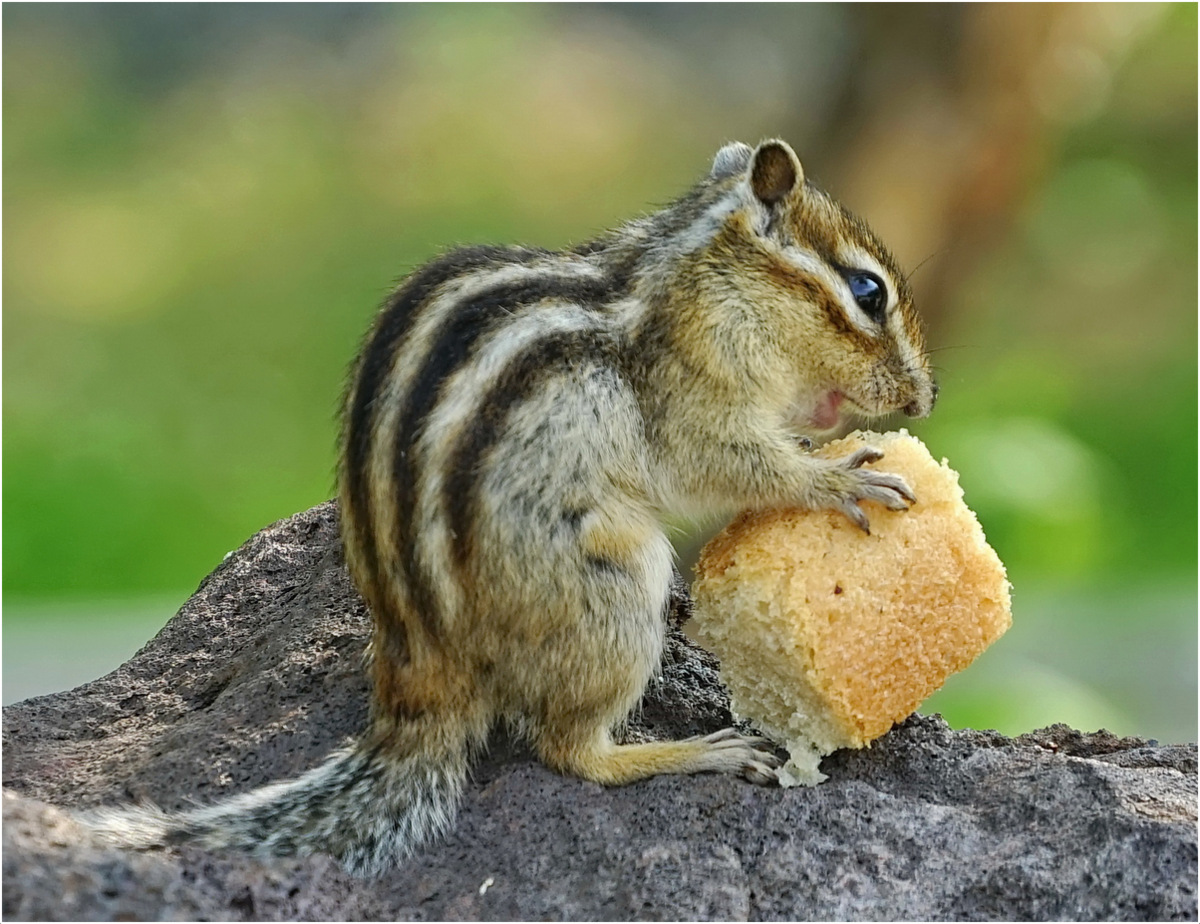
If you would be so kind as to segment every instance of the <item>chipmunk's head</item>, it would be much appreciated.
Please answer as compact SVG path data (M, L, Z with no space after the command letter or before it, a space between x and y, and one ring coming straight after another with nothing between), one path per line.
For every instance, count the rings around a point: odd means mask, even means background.
M736 142L718 151L708 180L721 221L706 246L697 251L695 267L711 284L704 301L740 357L749 357L748 377L790 392L790 421L806 431L826 431L837 426L843 410L874 417L898 410L916 418L929 414L936 396L920 320L914 308L909 283L892 256L865 224L808 181L796 153L783 141L769 139L754 149Z

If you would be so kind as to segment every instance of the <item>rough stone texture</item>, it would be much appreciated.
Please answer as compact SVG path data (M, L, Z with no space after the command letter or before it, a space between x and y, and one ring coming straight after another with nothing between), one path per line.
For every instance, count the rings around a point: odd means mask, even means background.
M263 530L223 563L154 640L118 671L73 691L34 699L4 709L4 916L9 919L680 919L1196 919L1196 749L1054 727L1012 740L993 733L953 732L937 717L914 717L863 752L840 752L822 764L831 779L816 789L761 789L727 777L661 778L615 790L552 774L499 734L469 784L455 832L376 882L352 881L324 857L271 864L189 848L140 854L100 846L57 808L148 798L175 809L303 771L362 726L368 692L359 668L368 619L345 574L336 538L336 508L329 503ZM700 733L729 724L728 706L710 658L674 632L662 673L627 731L631 738ZM679 597L674 618L687 615Z
M383 920L387 911L370 890L365 890L326 857L267 866L244 857L212 855L189 847L171 855L122 851L98 844L57 807L4 793L3 913L6 920Z

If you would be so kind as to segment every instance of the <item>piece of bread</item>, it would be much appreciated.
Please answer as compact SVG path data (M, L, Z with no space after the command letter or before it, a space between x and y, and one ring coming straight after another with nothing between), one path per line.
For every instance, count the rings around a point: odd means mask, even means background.
M872 530L868 536L836 510L779 509L742 513L705 547L698 561L689 634L721 660L721 677L730 690L733 711L788 748L792 758L780 774L784 785L819 783L819 758L841 747L862 747L909 715L952 674L966 667L1011 625L1009 585L1003 564L989 545L973 512L965 504L956 471L934 461L923 444L904 430L886 434L855 432L816 451L821 458L841 458L866 445L880 449L885 456L869 467L903 475L918 500L908 511L891 511L876 502L862 502Z

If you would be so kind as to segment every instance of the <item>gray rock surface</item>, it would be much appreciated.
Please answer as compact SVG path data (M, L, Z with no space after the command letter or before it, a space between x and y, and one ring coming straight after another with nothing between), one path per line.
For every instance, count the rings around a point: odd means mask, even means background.
M476 769L453 833L379 881L352 880L325 858L269 863L186 848L136 854L97 844L60 809L142 798L176 809L302 772L362 726L368 690L359 669L368 620L340 561L334 504L326 504L265 529L220 565L156 638L114 673L72 691L29 700L4 710L3 912L6 919L320 920L325 919L1077 919L1196 920L1196 749L1054 727L1012 740L993 733L953 732L937 717L913 717L866 750L836 754L822 765L830 780L816 789L763 789L726 777L661 778L614 790L551 773L499 733ZM674 632L663 670L626 732L630 738L710 732L729 723L728 705L711 659Z

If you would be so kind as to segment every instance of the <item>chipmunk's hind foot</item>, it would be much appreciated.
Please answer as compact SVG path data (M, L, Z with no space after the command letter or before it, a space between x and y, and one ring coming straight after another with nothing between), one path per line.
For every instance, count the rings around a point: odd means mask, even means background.
M777 783L776 769L783 763L772 751L767 739L742 737L735 729L729 728L712 734L676 741L662 741L622 745L615 744L606 732L585 742L542 737L538 749L544 762L558 770L607 785L621 785L662 774L689 774L705 772L733 773L761 786Z

